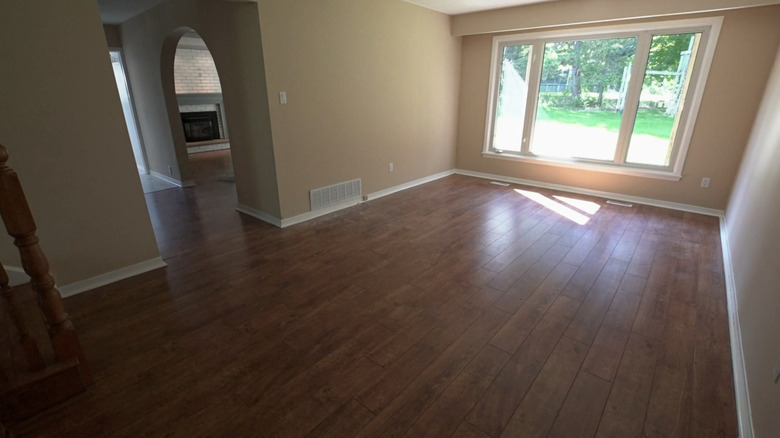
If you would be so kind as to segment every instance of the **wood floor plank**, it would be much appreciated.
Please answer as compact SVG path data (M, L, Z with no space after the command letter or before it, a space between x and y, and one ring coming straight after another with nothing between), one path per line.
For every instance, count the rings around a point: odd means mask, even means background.
M673 300L669 306L668 313L670 317L665 335L659 351L645 425L644 433L650 437L687 436L690 432L690 424L692 417L693 403L694 335L696 316L695 308L681 301Z
M642 436L650 393L653 383L653 378L658 350L658 342L632 333L629 339L607 402L596 436L605 438L609 437L616 438Z
M383 409L377 413L376 417L363 428L357 436L372 437L402 436L414 423L423 411L431 406L439 396L486 344L488 339L507 321L507 314L496 309L487 308L481 316L452 344L433 362L415 378L411 381L407 387Z
M557 244L551 248L535 263L526 271L519 276L516 280L494 304L496 307L509 313L514 313L528 297L547 277L560 262L563 257L568 252L569 248L563 245Z
M472 408L478 399L511 357L508 353L487 344L480 352L447 388L431 407L422 414L407 432L405 436L412 437L440 437L449 436L454 433L459 425Z
M627 270L628 274L640 277L645 278L649 275L655 255L660 244L660 237L646 228L638 242L633 254Z
M702 297L696 309L696 329L694 351L693 386L693 408L692 419L702 425L716 430L726 436L737 436L735 397L733 386L725 383L731 378L730 347L728 340L727 310L725 301ZM715 386L711 382L725 382Z
M503 251L491 260L484 268L496 272L501 272L509 266L522 254L547 233L555 224L561 220L560 216L549 214ZM557 238L553 238L552 240L557 240Z
M620 285L604 318L602 325L620 330L631 331L646 283L646 279L626 273L623 278Z
M594 437L606 402L610 392L611 383L585 372L580 372L575 380L573 385L565 400L548 436L550 438L569 438L580 437L585 438Z
M725 288L718 218L640 205L626 208L605 204L603 199L523 186L501 187L480 179L457 174L281 230L235 211L235 187L215 178L230 162L229 150L190 156L196 187L146 194L147 205L166 267L65 299L94 374L96 386L80 397L34 419L11 425L19 436L70 438L142 436L452 436L457 437L546 436L650 437L674 435L736 437L736 427ZM532 192L584 214L589 222L579 226L538 202Z
M587 230L574 245L563 261L565 263L577 266L581 265L593 248L602 237L602 234L595 230Z
M460 425L451 438L489 438L489 436L475 427L469 423L464 421Z
M406 385L437 357L468 328L470 324L480 317L480 311L470 307L463 307L439 327L433 330L415 344L390 367L386 368L381 379L374 385L366 388L357 394L355 398L376 414L381 410L404 389Z
M587 351L587 346L567 338L563 336L526 395L501 434L501 437L543 437L547 436L572 385Z
M546 233L524 251L506 267L499 272L488 284L493 288L505 291L521 277L552 247L559 238L557 235Z
M374 414L364 406L354 399L350 399L333 413L322 421L306 435L309 438L327 438L325 437L339 438L354 435L370 421L374 418Z
M572 321L564 335L587 345L592 343L607 311L622 280L625 271L628 263L611 258L605 265Z
M662 251L655 257L633 326L633 331L657 340L663 339L667 323L667 316L671 291L671 284L676 266L679 262L674 255L674 250L679 246L673 242L668 244L668 250Z
M599 330L589 350L582 367L583 371L590 373L606 381L612 382L616 374L624 349L629 337L630 332L626 330L622 330L606 326L602 326Z
M563 291L563 294L582 301L588 293L608 261L611 254L619 239L613 236L605 235L599 240L582 263L570 282Z
M575 272L576 267L561 262L545 280L523 304L519 310L511 317L505 326L501 328L489 343L510 353L514 353L534 327L547 311L558 296L561 290Z
M548 313L539 323L475 405L467 417L468 422L493 437L499 436L525 395L557 344L568 324L570 318Z

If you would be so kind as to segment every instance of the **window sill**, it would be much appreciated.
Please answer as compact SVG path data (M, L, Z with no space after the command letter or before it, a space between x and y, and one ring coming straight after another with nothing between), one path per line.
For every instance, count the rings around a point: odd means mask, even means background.
M559 167L598 172L640 177L658 179L672 181L679 181L681 178L681 174L675 172L626 167L615 165L591 163L568 161L549 159L504 153L488 152L483 152L482 156L488 158L515 161Z

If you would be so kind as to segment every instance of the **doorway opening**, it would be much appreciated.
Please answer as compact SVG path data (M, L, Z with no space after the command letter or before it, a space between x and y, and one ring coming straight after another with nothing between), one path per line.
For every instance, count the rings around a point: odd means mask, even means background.
M122 54L119 49L110 49L110 54L113 71L117 86L132 148L133 153L139 174L149 174L149 170L142 139L138 126L129 86L126 75L124 62Z
M174 60L174 79L176 98L184 134L189 167L196 184L208 183L214 180L222 182L235 182L228 129L220 79L214 60L206 44L197 32L190 30L181 36L177 45Z

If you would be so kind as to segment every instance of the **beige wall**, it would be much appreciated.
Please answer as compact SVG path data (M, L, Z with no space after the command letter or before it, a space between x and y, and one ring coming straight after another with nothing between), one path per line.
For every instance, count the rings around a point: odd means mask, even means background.
M767 53L774 53L780 43L780 5L729 11L717 14L725 17L686 161L681 181L669 181L563 168L482 157L485 130L492 34L464 37L457 153L457 167L462 169L655 199L717 209L725 208L734 179L773 60ZM559 17L566 17L568 1L540 5L548 8L558 6ZM702 177L711 177L710 189L699 188Z
M287 218L309 211L309 190L361 177L364 193L371 193L453 168L460 59L460 39L451 37L448 16L396 0L260 0L260 12L276 158L283 218ZM279 91L287 91L288 105L279 105ZM388 173L389 162L394 162L395 172Z
M733 9L778 4L780 0L643 0L562 0L549 3L541 3L517 7L466 14L453 17L452 24L453 35L468 35L549 27L554 26L606 22L631 18L644 18Z
M777 223L780 216L780 119L780 52L777 52L775 64L745 155L726 214L726 221L730 244L749 392L756 437L776 436L780 428L780 385L772 383L772 368L780 356L780 252L780 228ZM774 53L767 53L769 59Z
M51 263L51 268L60 286L155 258L159 256L131 149L96 2L59 1L48 2L44 8L36 2L1 2L0 7L0 100L0 142L8 148L11 158L9 163L19 174L38 227L42 245ZM8 238L3 238L0 250L2 262L18 266L18 260Z
M106 41L109 47L113 48L122 46L121 33L118 25L111 25L103 24L103 30L105 35Z
M204 40L216 64L222 85L226 119L229 128L238 199L239 203L276 218L280 218L280 213L275 164L265 81L265 70L257 7L256 3L222 2L199 0L171 0L122 24L121 29L129 81L132 87L140 126L151 170L168 176L168 165L172 170L171 177L181 181L189 180L185 142L175 96L173 68L174 56L179 37L188 29L194 29Z

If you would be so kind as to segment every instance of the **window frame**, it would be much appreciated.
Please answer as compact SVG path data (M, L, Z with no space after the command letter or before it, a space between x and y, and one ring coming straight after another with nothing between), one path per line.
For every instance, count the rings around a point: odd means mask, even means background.
M524 33L495 36L492 42L490 75L483 157L533 163L561 167L670 180L680 180L722 24L723 16L625 24ZM613 161L605 161L581 158L566 158L539 156L530 152L537 109L545 43L581 39L619 38L621 37L637 37L637 47L633 62L624 111ZM690 80L676 131L672 133L674 138L669 166L646 165L626 162L631 137L636 119L641 91L653 36L696 32L701 34ZM531 44L527 75L528 92L521 147L521 151L496 151L492 146L494 134L504 46Z

